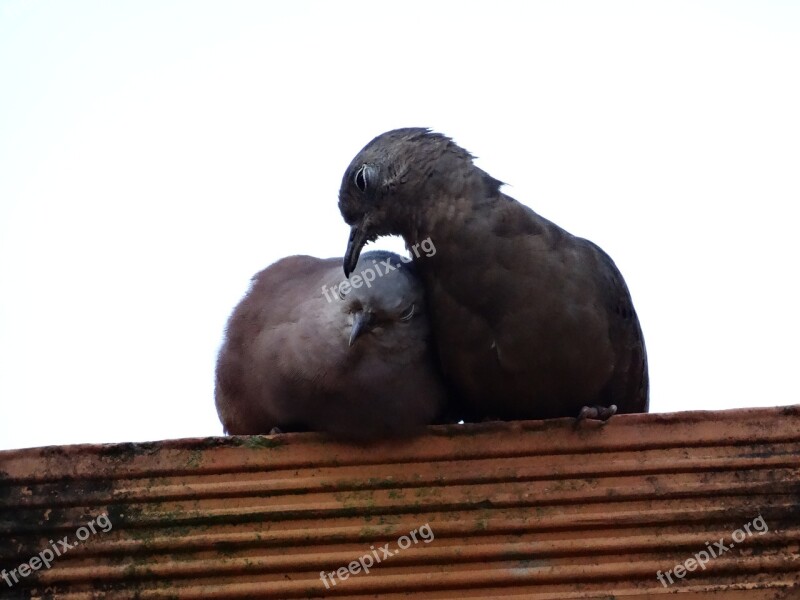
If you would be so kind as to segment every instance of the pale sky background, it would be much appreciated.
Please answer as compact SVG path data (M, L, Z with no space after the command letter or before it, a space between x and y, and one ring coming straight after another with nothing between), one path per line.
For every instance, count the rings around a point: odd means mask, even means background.
M643 326L650 360L652 411L798 404L798 290L797 209L800 198L800 2L220 2L108 1L31 2L0 0L0 448L88 442L134 441L222 434L213 403L214 364L226 320L254 273L284 255L342 256L348 233L336 206L341 176L354 155L375 135L398 126L428 126L447 134L479 157L479 166L509 184L505 191L575 234L590 238L611 254L628 282ZM380 240L378 246L399 250L397 240Z

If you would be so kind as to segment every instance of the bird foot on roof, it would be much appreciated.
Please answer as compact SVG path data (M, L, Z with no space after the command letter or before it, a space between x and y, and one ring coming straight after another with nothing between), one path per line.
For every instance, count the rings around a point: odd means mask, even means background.
M577 417L578 421L581 421L589 419L595 420L606 421L617 412L617 406L613 404L607 407L597 405L589 406L584 406L580 411Z

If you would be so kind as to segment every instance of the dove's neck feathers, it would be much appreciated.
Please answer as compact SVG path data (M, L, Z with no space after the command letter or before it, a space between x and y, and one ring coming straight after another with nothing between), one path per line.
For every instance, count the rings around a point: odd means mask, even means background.
M557 226L509 196L499 191L502 183L472 164L471 159L466 159L454 169L437 169L427 177L426 183L419 191L418 201L409 212L405 223L398 223L400 232L409 248L429 238L437 250L435 262L424 256L414 261L422 271L449 269L451 260L457 260L466 254L474 255L498 238L505 238L509 241L517 236L540 236L543 246L553 247L566 233Z
M469 154L445 153L436 160L416 165L409 170L414 173L408 178L417 181L410 196L414 199L406 205L407 211L395 223L401 234L410 245L435 236L441 238L458 231L478 214L486 214L503 194L498 190L502 184L474 165Z

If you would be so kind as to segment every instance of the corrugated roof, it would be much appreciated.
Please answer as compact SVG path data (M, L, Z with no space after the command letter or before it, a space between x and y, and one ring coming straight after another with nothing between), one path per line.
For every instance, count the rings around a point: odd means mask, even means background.
M645 598L681 590L703 597L741 599L800 598L800 406L787 408L615 416L607 424L558 420L433 427L421 438L362 446L337 443L316 434L195 439L136 444L50 447L0 452L0 563L12 585L0 579L1 598L302 598L306 597L547 598ZM32 571L30 559L51 547L64 552ZM7 573L16 568L17 584Z

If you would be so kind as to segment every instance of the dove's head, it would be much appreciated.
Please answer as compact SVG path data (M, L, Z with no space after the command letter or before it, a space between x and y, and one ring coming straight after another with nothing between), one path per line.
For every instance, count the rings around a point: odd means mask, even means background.
M428 323L424 315L425 309L424 291L412 264L396 254L384 251L371 251L361 255L345 293L340 286L339 296L343 301L342 309L347 315L351 327L349 341L351 347L363 334L372 333L383 338L383 343L397 352L403 349L411 341L418 340L423 343L427 337Z
M427 234L420 230L421 218L431 203L443 198L459 184L459 176L463 178L463 166L473 170L472 156L447 137L424 128L407 128L387 132L375 138L360 151L345 172L339 194L339 207L344 220L352 227L344 260L344 271L347 276L355 269L361 250L366 243L384 235L402 235L408 246Z

